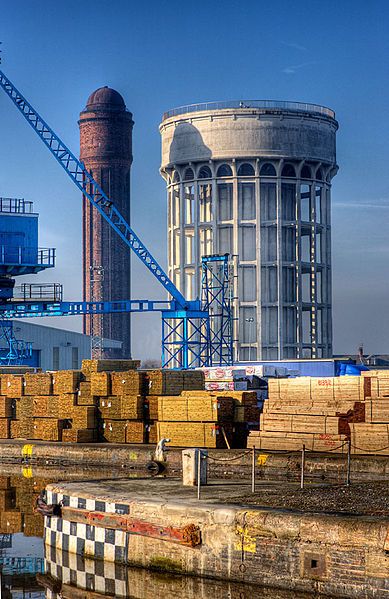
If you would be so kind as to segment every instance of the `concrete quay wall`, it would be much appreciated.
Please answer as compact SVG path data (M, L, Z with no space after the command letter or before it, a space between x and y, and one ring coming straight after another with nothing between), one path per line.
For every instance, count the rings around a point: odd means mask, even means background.
M53 552L64 551L90 558L150 569L229 581L255 584L301 592L329 594L333 596L356 598L383 598L389 596L389 518L338 516L322 514L307 514L269 509L249 509L242 506L232 506L178 499L157 498L157 490L147 499L144 494L138 497L129 491L126 496L121 489L115 494L102 484L100 493L96 493L97 484L62 483L47 486L48 503L64 501L63 518L45 517L45 543ZM197 538L192 547L176 539L183 530L196 530ZM109 527L106 519L120 518L120 527ZM172 487L170 496L175 497L180 494ZM69 512L77 515L67 519Z
M18 464L22 461L39 465L73 465L83 467L111 467L145 472L146 464L153 458L154 446L146 445L90 444L53 443L39 441L3 440L0 444L0 463L14 463ZM228 478L229 476L245 478L251 476L252 454L246 450L208 450L209 459L208 470L210 478ZM279 478L294 479L299 476L301 464L301 454L297 452L284 453L256 451L256 476L264 479ZM347 456L337 454L311 453L307 452L305 463L306 477L336 482L344 482L346 476ZM389 474L389 460L384 456L353 456L351 460L351 474L353 482L388 479ZM182 449L173 447L167 454L167 474L182 475Z

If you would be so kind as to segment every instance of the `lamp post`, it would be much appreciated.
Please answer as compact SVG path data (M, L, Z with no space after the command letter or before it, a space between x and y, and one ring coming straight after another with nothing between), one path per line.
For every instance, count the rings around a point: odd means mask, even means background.
M245 319L245 321L249 323L249 345L249 363L251 360L251 355L252 337L251 333L252 327L253 326L251 326L254 321L254 319L253 317L250 317Z

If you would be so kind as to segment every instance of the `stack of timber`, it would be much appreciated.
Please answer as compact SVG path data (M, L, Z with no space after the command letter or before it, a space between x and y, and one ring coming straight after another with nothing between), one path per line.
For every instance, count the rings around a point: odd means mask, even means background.
M81 370L60 371L50 373L0 374L0 439L18 438L32 440L55 441L88 443L98 441L99 396L96 391L102 395L110 394L111 385L110 373L106 369L115 368L120 371L139 366L140 362L131 360L84 360ZM92 377L97 378L92 384Z
M332 451L340 453L347 453L347 443L351 441L351 452L358 453L389 455L389 371L363 371L360 376L346 376L322 378L306 377L273 380L269 381L269 398L265 403L258 432L250 432L248 446L268 450L300 450L304 444L306 449L314 451Z
M251 420L258 423L259 417L259 411L257 407L257 396L256 392L238 391L206 391L184 390L179 397L173 396L159 396L158 401L158 439L169 438L171 446L213 448L245 447L247 439L247 423Z
M149 370L136 370L124 372L112 372L105 388L93 389L99 392L100 438L108 442L134 444L149 443L153 444L157 443L158 396L177 396L185 390L204 389L204 376L201 372L193 371ZM93 386L97 374L91 377ZM105 389L105 394L101 393Z

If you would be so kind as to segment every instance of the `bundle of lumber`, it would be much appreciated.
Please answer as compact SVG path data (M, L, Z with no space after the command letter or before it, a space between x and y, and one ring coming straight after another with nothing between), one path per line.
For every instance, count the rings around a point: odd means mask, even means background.
M342 453L347 451L347 443L351 442L352 453L377 453L389 456L389 371L363 371L360 376L345 376L324 378L306 377L269 381L269 397L265 404L260 421L260 430L250 433L248 446L271 450L290 450L301 449L304 444L307 449L318 451L333 451Z
M188 447L193 446L207 448L244 447L247 439L247 423L252 419L258 423L259 419L259 411L257 407L257 396L255 392L239 391L233 391L229 392L184 390L179 397L175 396L160 396L158 400L158 439L169 438L172 446Z

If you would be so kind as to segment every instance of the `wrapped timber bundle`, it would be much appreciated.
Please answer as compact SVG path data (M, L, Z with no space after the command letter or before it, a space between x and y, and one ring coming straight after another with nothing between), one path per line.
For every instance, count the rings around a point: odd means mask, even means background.
M53 386L52 375L49 373L40 373L32 374L28 373L24 375L24 395L30 396L39 395L45 395L50 396L53 392Z
M224 448L232 445L234 429L233 423L234 411L234 400L230 397L216 397L203 390L202 395L193 392L179 397L171 396L160 396L158 402L158 422L157 427L158 439L169 438L171 446L213 448Z
M104 372L119 372L131 370L134 370L140 367L140 361L136 360L114 359L100 359L95 360L82 360L82 372L86 377L90 377L91 373Z
M226 438L232 445L233 427L232 423L216 424L212 422L205 423L199 422L158 422L157 426L159 439L166 438L170 439L169 446L188 447L211 448L227 448Z
M342 453L347 452L347 442L351 441L351 451L357 453L389 455L389 440L388 436L389 416L389 371L363 371L360 376L346 376L322 378L308 377L269 381L269 398L265 403L260 422L260 431L250 433L248 444L259 449L278 450L300 450L305 443L306 448L315 451L334 451Z

